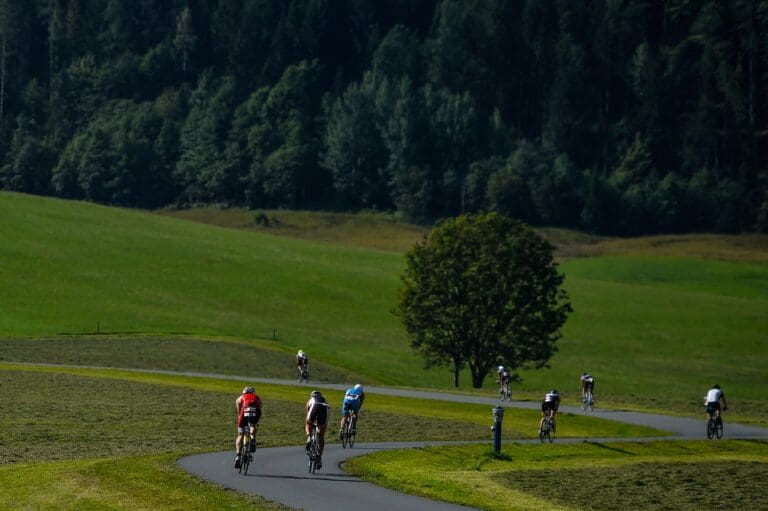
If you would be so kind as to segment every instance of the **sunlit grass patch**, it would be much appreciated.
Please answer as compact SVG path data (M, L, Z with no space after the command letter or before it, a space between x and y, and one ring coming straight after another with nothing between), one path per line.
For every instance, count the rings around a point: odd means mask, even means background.
M189 337L188 336L132 335L102 336L86 336L31 339L0 339L0 361L27 363L45 363L196 372L289 379L296 378L295 352L277 348L272 341ZM312 380L331 382L366 380L350 372L314 359L310 368Z
M175 466L176 457L172 455L89 459L0 465L0 509L69 510L96 510L109 509L130 511L139 510L154 511L177 510L241 510L280 511L289 508L268 502L258 497L237 493L200 481Z
M764 509L768 501L761 482L768 467L768 443L760 441L726 441L716 442L696 441L692 442L649 442L557 444L504 444L501 456L497 456L485 446L474 445L433 447L409 450L383 452L350 460L345 466L348 470L377 484L427 497L490 510L555 509L698 509L705 502L684 492L666 490L676 481L689 490L730 485L733 470L733 490L728 495L728 505L734 504L734 509ZM627 493L630 504L624 505L623 493ZM595 496L592 506L589 495Z

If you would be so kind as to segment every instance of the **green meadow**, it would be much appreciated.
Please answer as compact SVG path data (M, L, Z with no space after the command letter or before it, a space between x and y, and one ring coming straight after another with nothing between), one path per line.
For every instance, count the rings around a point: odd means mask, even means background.
M176 468L175 459L184 454L232 449L234 398L250 376L293 379L292 357L298 347L310 352L313 380L431 388L452 391L448 369L424 370L392 313L404 253L426 230L379 215L321 215L299 212L266 212L270 226L255 225L253 212L218 210L142 212L0 192L0 509L283 509L278 505L203 483ZM522 370L523 382L512 389L516 398L539 399L543 391L556 385L565 395L565 403L576 404L577 378L584 369L596 374L598 405L701 416L701 396L715 380L724 386L731 408L726 419L768 424L768 403L761 391L767 385L768 237L695 236L642 240L599 239L565 231L545 230L541 232L556 245L574 310L548 370ZM754 488L766 464L765 442L538 445L515 445L512 440L532 437L538 420L536 411L517 410L504 417L504 454L496 458L482 445L398 454L402 467L383 454L349 463L353 471L382 484L449 500L497 498L516 509L537 508L613 508L618 491L639 509L700 507L702 491L691 497L692 488L706 487L724 476L735 491L727 496L742 509L765 504ZM363 420L381 427L361 430L360 440L488 440L488 407L376 396L364 412ZM266 408L259 439L264 447L300 444L302 411L308 388L258 384ZM564 413L558 429L559 437L655 437L662 432ZM244 381L167 375L111 368L207 372L242 377ZM398 480L397 472L428 468L409 488ZM550 493L555 482L578 488L561 498ZM469 388L466 376L461 391L493 394L492 382L479 392ZM653 489L656 501L644 500L637 488ZM689 496L671 496L670 484L686 489ZM30 363L97 366L102 368L49 367ZM443 477L447 465L450 484L438 485L430 478ZM341 393L329 391L330 402L341 401ZM40 492L40 480L57 481ZM591 473L596 482L583 484Z
M318 378L332 380L341 376L379 384L450 389L450 371L442 368L424 370L422 361L411 351L396 317L391 314L403 265L402 248L418 240L425 230L394 222L383 215L363 215L357 224L347 215L314 215L298 212L266 212L272 223L268 228L255 224L253 212L214 210L149 213L0 192L0 228L5 242L0 246L0 339L0 358L7 360L161 368L197 352L196 361L174 363L177 369L206 370L207 355L201 341L225 343L233 358L237 344L270 353L272 362L252 370L257 377L279 366L289 378L290 358L298 347L310 352ZM768 362L768 244L765 237L698 236L641 240L606 240L551 230L542 233L561 249L561 266L574 310L548 370L522 370L523 383L512 388L518 398L539 399L544 390L556 386L573 403L576 399L578 375L587 370L597 377L596 395L600 406L649 409L697 416L702 394L714 381L722 384L732 404L730 413L739 420L767 423L768 402L759 391L768 384L765 367ZM118 347L128 337L166 339L167 346L136 349ZM209 368L231 374L250 373L232 358ZM387 247L365 248L378 230L389 240ZM464 376L462 391L473 392ZM95 339L113 339L94 348Z

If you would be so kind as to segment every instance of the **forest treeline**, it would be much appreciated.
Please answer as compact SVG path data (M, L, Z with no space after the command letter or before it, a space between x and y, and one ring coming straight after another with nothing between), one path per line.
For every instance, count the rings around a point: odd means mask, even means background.
M628 234L691 231L768 231L768 1L751 0L0 0L0 188L141 208L203 204L274 208L395 211L411 221L425 222L466 212L497 211L535 225L574 227L597 233Z

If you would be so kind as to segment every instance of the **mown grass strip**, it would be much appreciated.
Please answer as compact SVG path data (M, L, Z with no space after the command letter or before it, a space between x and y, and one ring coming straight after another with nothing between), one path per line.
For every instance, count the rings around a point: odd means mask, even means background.
M459 403L371 394L363 411L363 416L371 412L413 417L440 419L488 427L492 424L491 407L486 405ZM115 379L151 384L176 386L211 392L226 392L236 395L247 381L241 383L211 378L147 373L127 370L73 368L16 364L0 364L0 370L17 370L46 373L57 373L91 377ZM559 422L558 435L562 437L649 437L662 436L667 433L656 429L589 417L563 413ZM516 409L506 412L504 424L504 435L511 438L531 438L536 436L540 414L537 410ZM263 398L304 403L307 399L310 388L269 384L257 384L258 391ZM343 391L323 390L330 403L340 406L343 396Z

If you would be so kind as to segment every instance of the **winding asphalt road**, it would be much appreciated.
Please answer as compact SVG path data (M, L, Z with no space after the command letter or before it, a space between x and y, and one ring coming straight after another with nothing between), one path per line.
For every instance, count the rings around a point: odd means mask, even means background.
M202 478L229 488L258 495L293 508L316 511L336 511L350 507L367 511L410 510L444 511L472 509L403 494L382 488L345 473L341 468L342 463L351 457L387 449L416 447L442 444L439 442L376 443L358 444L352 449L343 449L339 443L329 439L323 458L323 469L313 475L308 473L306 455L302 446L258 449L247 476L238 475L232 466L233 453L228 451L191 456L180 459L178 463L183 469ZM704 435L704 420L645 413L601 410L586 413L577 407L561 406L561 412L592 415L605 419L652 427L670 433L665 437L634 439L606 439L586 438L558 439L558 442L612 442L667 439L683 440L702 439ZM497 399L444 393L366 386L366 393L440 400L462 403L487 404L492 407L500 403ZM768 430L757 427L726 423L726 438L750 439L768 438ZM288 385L296 385L295 381L238 377L207 374L197 374L203 376ZM503 407L538 409L540 403L530 402L504 402ZM347 385L313 384L311 388L346 390ZM492 420L489 408L489 427ZM539 442L537 440L515 442Z

